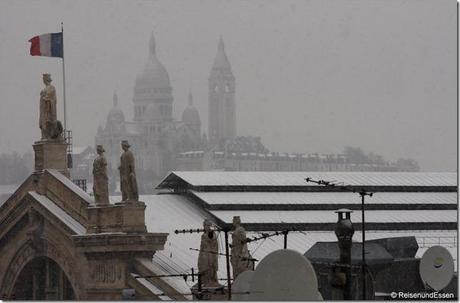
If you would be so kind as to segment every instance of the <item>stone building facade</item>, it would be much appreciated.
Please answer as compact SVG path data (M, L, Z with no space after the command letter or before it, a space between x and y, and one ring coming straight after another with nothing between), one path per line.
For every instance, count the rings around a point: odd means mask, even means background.
M394 163L385 162L373 163L355 163L349 160L345 155L339 154L299 154L271 152L265 151L261 152L251 151L233 151L225 148L220 150L192 151L179 153L176 159L177 166L177 170L188 171L216 170L231 171L378 171L382 172L389 171L416 171L409 167L402 167ZM239 141L247 141L249 137L238 137L231 142Z
M66 156L67 145L62 138L41 140L34 143L35 159L35 170L10 198L0 204L0 298L7 300L121 300L126 289L135 292L137 298L143 300L156 300L160 298L152 292L146 279L142 282L136 276L156 275L149 266L155 252L163 249L168 234L148 232L145 223L145 202L123 202L101 206L95 204L93 198L70 181ZM184 297L170 286L163 283L163 292L174 299L183 301Z

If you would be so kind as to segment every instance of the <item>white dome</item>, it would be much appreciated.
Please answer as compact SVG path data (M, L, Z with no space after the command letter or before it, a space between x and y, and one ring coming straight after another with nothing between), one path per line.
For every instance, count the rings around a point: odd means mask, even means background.
M155 41L153 33L150 40L149 53L149 57L144 69L136 78L136 90L146 91L142 89L152 89L150 88L159 89L171 89L170 81L168 73L162 63L158 59L156 55L155 45Z

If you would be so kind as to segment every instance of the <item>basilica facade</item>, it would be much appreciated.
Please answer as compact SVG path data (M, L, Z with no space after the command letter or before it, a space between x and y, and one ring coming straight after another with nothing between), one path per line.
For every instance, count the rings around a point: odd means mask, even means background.
M117 94L113 95L113 107L108 114L104 126L99 126L96 137L96 144L102 144L107 152L107 158L113 179L118 175L117 170L119 159L121 140L128 140L132 146L139 174L151 182L158 182L169 172L175 170L214 170L237 171L409 171L418 170L417 167L403 167L384 161L371 161L364 163L355 163L344 155L322 154L315 153L307 154L295 153L295 154L271 152L263 145L260 137L246 136L237 136L236 130L237 116L236 118L235 81L230 62L227 56L222 38L220 38L208 80L208 132L202 130L200 114L194 105L192 94L188 95L188 105L182 113L181 120L173 117L173 91L168 72L157 56L155 39L152 33L149 45L148 58L144 68L136 77L132 103L134 115L133 120L127 120L123 112L118 105ZM149 188L140 188L144 192L149 192Z
M133 99L134 117L132 121L127 120L123 112L119 107L117 95L113 95L113 107L108 114L105 125L98 128L96 139L96 144L102 144L106 150L109 166L112 170L116 170L119 161L120 147L121 140L128 140L132 146L136 159L136 164L140 171L148 177L155 179L161 178L169 171L175 167L175 155L180 152L203 149L206 144L206 140L202 135L200 114L193 104L193 98L190 92L188 98L188 105L183 112L180 121L172 116L174 100L168 72L158 58L156 52L156 44L153 34L150 39L148 59L143 70L136 77ZM220 51L224 52L223 45Z

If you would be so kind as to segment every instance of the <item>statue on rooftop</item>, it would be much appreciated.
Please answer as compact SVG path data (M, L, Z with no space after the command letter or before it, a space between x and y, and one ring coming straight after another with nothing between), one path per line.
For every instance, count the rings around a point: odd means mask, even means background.
M102 145L97 145L97 152L98 156L96 158L93 163L93 192L95 199L96 205L108 205L109 203L107 167L107 162L104 153L105 151Z
M246 234L245 230L241 225L241 221L239 216L233 216L233 226L234 230L232 234L231 262L232 266L233 274L233 279L236 279L239 274L245 271L250 270L254 270L254 263L248 249L246 241Z
M124 152L121 154L119 170L120 172L120 186L122 194L122 201L127 202L131 202L138 201L139 197L138 194L138 190L135 172L135 162L133 154L129 149L130 146L127 140L122 140L121 146Z
M217 274L218 268L218 247L217 234L211 230L211 222L206 219L203 223L204 230L205 230L201 237L200 250L198 260L198 269L201 274L201 278L202 286L207 287L215 287L219 286Z
M50 74L43 74L43 80L45 87L40 93L40 109L39 126L41 130L42 139L56 139L60 137L63 130L61 122L57 120L57 111L56 106L57 100L55 87L51 84L52 80Z

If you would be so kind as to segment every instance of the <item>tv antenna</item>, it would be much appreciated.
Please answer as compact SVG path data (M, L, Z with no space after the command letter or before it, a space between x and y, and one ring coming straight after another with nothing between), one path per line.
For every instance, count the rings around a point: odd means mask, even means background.
M210 231L224 232L225 238L225 250L226 264L227 278L228 296L228 300L231 300L231 286L230 265L230 260L229 247L228 234L230 230L229 228L221 228L216 226ZM204 229L196 228L194 229L189 229L175 230L174 233L176 234L195 233L199 233L207 231Z
M367 191L363 188L359 188L359 186L346 185L342 182L337 183L337 181L314 180L314 179L307 177L306 182L314 183L320 185L331 188L336 188L345 191L356 193L360 194L361 200L361 205L362 223L361 221L362 229L362 269L361 273L362 283L362 299L366 301L366 270L365 247L365 197L367 196L372 197L374 193L369 191Z
M255 237L248 237L244 240L242 240L240 245L244 245L244 244L256 241L262 240L269 239L272 237L282 235L284 236L284 243L283 248L287 250L287 237L289 232L299 232L305 234L303 231L297 230L294 228L291 228L280 231L278 231L271 233L261 233L261 236ZM235 247L237 245L230 245L232 244L228 245L231 247Z
M194 248L189 248L189 250L201 252L204 252L220 256L226 256L226 254L224 253L218 253L211 251L202 250ZM243 257L242 260L248 261L252 261L257 262L258 260L254 258L247 258ZM231 247L231 244L228 245ZM232 255L229 256L232 257Z

